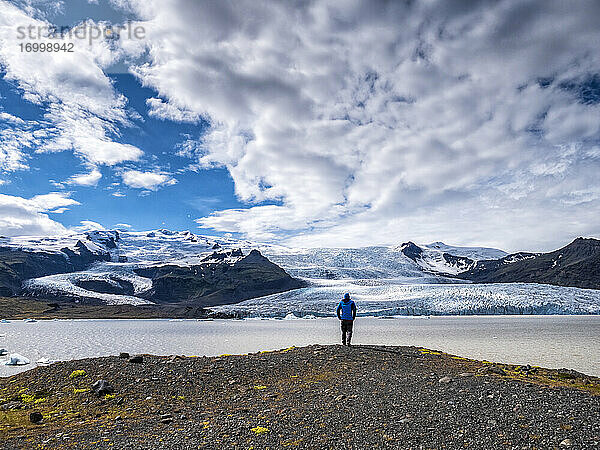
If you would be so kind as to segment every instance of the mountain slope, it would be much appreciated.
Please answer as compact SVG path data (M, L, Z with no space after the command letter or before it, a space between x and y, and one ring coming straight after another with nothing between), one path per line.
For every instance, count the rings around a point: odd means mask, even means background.
M71 272L84 269L94 262L101 261L110 261L110 253L92 243L88 243L78 240L73 248L64 247L59 251L33 251L10 247L0 247L0 296L7 296L20 295L22 282L27 279L36 278L53 274Z
M152 279L152 288L142 296L155 302L166 303L192 304L196 306L210 306L234 303L244 300L303 287L305 283L290 276L281 268L267 259L256 250L252 250L247 256L241 258L241 250L232 256L239 259L230 263L226 261L233 253L216 252L199 265L186 266L166 265L136 269L136 273L141 276Z
M508 255L501 250L478 247L453 247L440 242L424 245L408 242L400 246L378 246L358 248L292 248L231 238L196 235L188 231L155 230L142 232L122 231L99 231L59 236L0 238L0 245L13 259L0 268L0 283L10 286L10 294L23 288L23 295L51 299L64 305L136 305L142 308L210 308L227 314L284 317L290 312L302 314L329 315L333 304L347 291L360 303L360 314L379 315L409 314L600 314L600 292L577 287L592 287L598 290L598 240L579 239L563 249L547 254L519 253ZM549 284L562 284L576 287L560 288Z
M473 268L478 261L487 259L504 257L507 253L501 250L491 248L479 247L458 247L446 245L442 242L435 242L429 245L421 246L409 241L401 245L399 249L405 256L413 261L427 272L448 275L457 274Z
M516 282L539 283L583 288L600 289L600 240L589 238L577 238L570 244L556 251L541 254L521 253L514 254L498 260L481 261L474 265L471 269L457 275L459 278L480 283L489 282L511 283Z

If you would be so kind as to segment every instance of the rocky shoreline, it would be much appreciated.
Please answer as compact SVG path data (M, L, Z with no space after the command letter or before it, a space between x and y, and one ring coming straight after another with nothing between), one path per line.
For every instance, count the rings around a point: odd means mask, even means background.
M597 448L600 443L600 380L573 371L484 363L417 347L313 346L237 356L225 355L218 357L143 356L134 358L127 355L71 361L38 368L0 380L0 433L3 437L3 448L79 448L160 449L284 448Z
M193 319L216 318L235 318L231 315L216 313L202 307L187 305L141 305L137 306L129 305L83 305L70 302L61 302L25 297L0 297L0 319L18 320L31 318L39 320L56 319Z

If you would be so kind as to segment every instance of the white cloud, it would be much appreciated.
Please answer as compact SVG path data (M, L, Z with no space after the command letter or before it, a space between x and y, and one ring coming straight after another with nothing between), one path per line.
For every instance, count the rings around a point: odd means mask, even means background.
M16 135L20 130L15 128L13 136L0 136L0 169L11 170L24 167L24 152L26 148L34 148L38 152L47 152L72 150L85 161L97 165L102 164L113 165L120 162L138 160L143 153L139 148L113 141L119 136L119 128L130 125L126 108L126 98L114 90L110 79L102 70L119 59L122 53L118 47L112 47L108 41L97 39L91 45L78 39L66 37L61 43L74 43L74 52L33 52L21 51L20 44L46 42L42 39L20 39L25 34L18 32L32 26L36 30L50 25L36 7L29 5L21 9L10 3L0 0L0 65L4 72L4 79L16 83L24 99L40 105L46 110L44 120L36 124L30 123L29 135ZM0 119L9 120L18 125L19 118L4 116ZM31 142L34 130L38 132L36 142Z
M143 172L135 170L129 170L122 173L123 182L128 186L134 188L140 188L150 190L156 190L160 187L176 184L178 182L167 174L154 172Z
M20 118L5 112L0 112L0 121L8 122L13 124L20 125L24 125L25 121L24 120Z
M69 198L68 194L62 193L48 193L50 194L40 195L27 199L20 197L0 194L0 235L8 236L29 235L50 235L61 234L67 231L63 225L49 218L47 212L58 212L61 208L80 204L76 200Z
M29 131L21 129L17 127L0 129L0 172L11 172L28 168L26 161L26 156L22 149L29 148L36 142L35 136Z
M234 180L236 193L242 201L277 203L218 212L198 220L202 226L274 239L295 236L307 245L332 239L339 244L403 240L408 233L430 238L446 236L454 242L477 243L493 238L507 249L528 239L541 245L564 241L580 231L600 234L595 220L582 227L591 212L600 213L600 204L593 200L563 209L574 191L587 201L600 185L598 160L588 157L600 138L600 104L583 102L565 83L584 83L587 75L600 73L599 31L595 17L600 14L600 5L590 0L576 9L561 1L474 3L467 8L456 2L348 2L317 1L303 4L257 1L202 4L189 0L168 2L133 0L128 4L142 19L146 31L149 60L133 68L134 73L161 98L159 108L190 111L208 119L212 126L198 143L188 141L179 150L180 156L194 156L198 167L226 166ZM536 226L536 220L547 215L557 221L556 227ZM500 213L514 221L496 220ZM576 149L566 157L565 148Z
M225 167L230 172L238 198L248 203L248 208L219 211L197 220L201 226L263 239L283 239L304 245L353 245L386 241L447 239L453 243L498 245L511 250L531 241L547 247L578 234L600 234L599 176L600 102L582 99L600 70L599 2L588 0L574 8L566 2L545 0L460 3L437 0L425 2L342 1L318 0L312 2L224 1L207 4L191 0L111 0L137 15L147 34L143 42L122 41L115 48L103 41L73 54L50 55L39 65L39 55L19 52L14 44L15 24L44 23L33 7L25 8L33 20L9 3L0 0L0 65L28 99L47 108L43 124L22 123L12 115L0 116L9 126L0 130L0 170L13 171L27 167L27 149L48 152L70 149L92 167L142 159L141 149L117 142L121 129L130 125L126 99L115 91L103 69L123 57L134 62L131 71L157 95L147 101L150 116L180 122L207 120L211 128L198 140L189 138L175 150L179 156L192 158L191 169ZM148 193L176 181L169 173L128 169L120 173L125 184ZM94 171L71 178L93 183Z
M195 123L200 120L200 115L191 111L179 108L171 103L165 102L161 99L157 98L150 98L146 100L147 107L149 107L148 114L152 117L158 118L163 120L167 120L179 122L188 122Z
M106 229L103 225L97 222L89 220L84 220L82 221L81 221L79 226L73 227L70 229L73 231L79 232L92 231L101 231Z
M85 186L96 186L98 182L102 177L102 173L95 167L88 173L84 173L75 175L69 178L68 182L66 183L70 184Z

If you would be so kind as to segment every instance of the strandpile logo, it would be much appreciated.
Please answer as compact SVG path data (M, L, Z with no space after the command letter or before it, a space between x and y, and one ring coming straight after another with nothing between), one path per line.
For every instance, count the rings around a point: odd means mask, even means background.
M91 45L98 40L117 40L122 39L137 40L141 40L145 38L146 32L145 28L141 25L130 22L122 25L114 25L106 23L97 23L89 21L75 26L21 25L16 28L16 36L19 41L55 40L84 41Z

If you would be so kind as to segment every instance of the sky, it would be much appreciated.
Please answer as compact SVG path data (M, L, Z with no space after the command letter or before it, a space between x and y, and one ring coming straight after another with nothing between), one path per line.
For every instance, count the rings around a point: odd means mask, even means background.
M92 228L175 229L213 235L229 235L293 246L337 246L396 245L407 241L489 246L511 251L543 251L559 248L579 236L600 237L600 3L594 0L570 2L545 0L464 1L454 0L393 1L129 0L0 0L0 236L55 234ZM46 43L59 44L59 51L31 51Z

